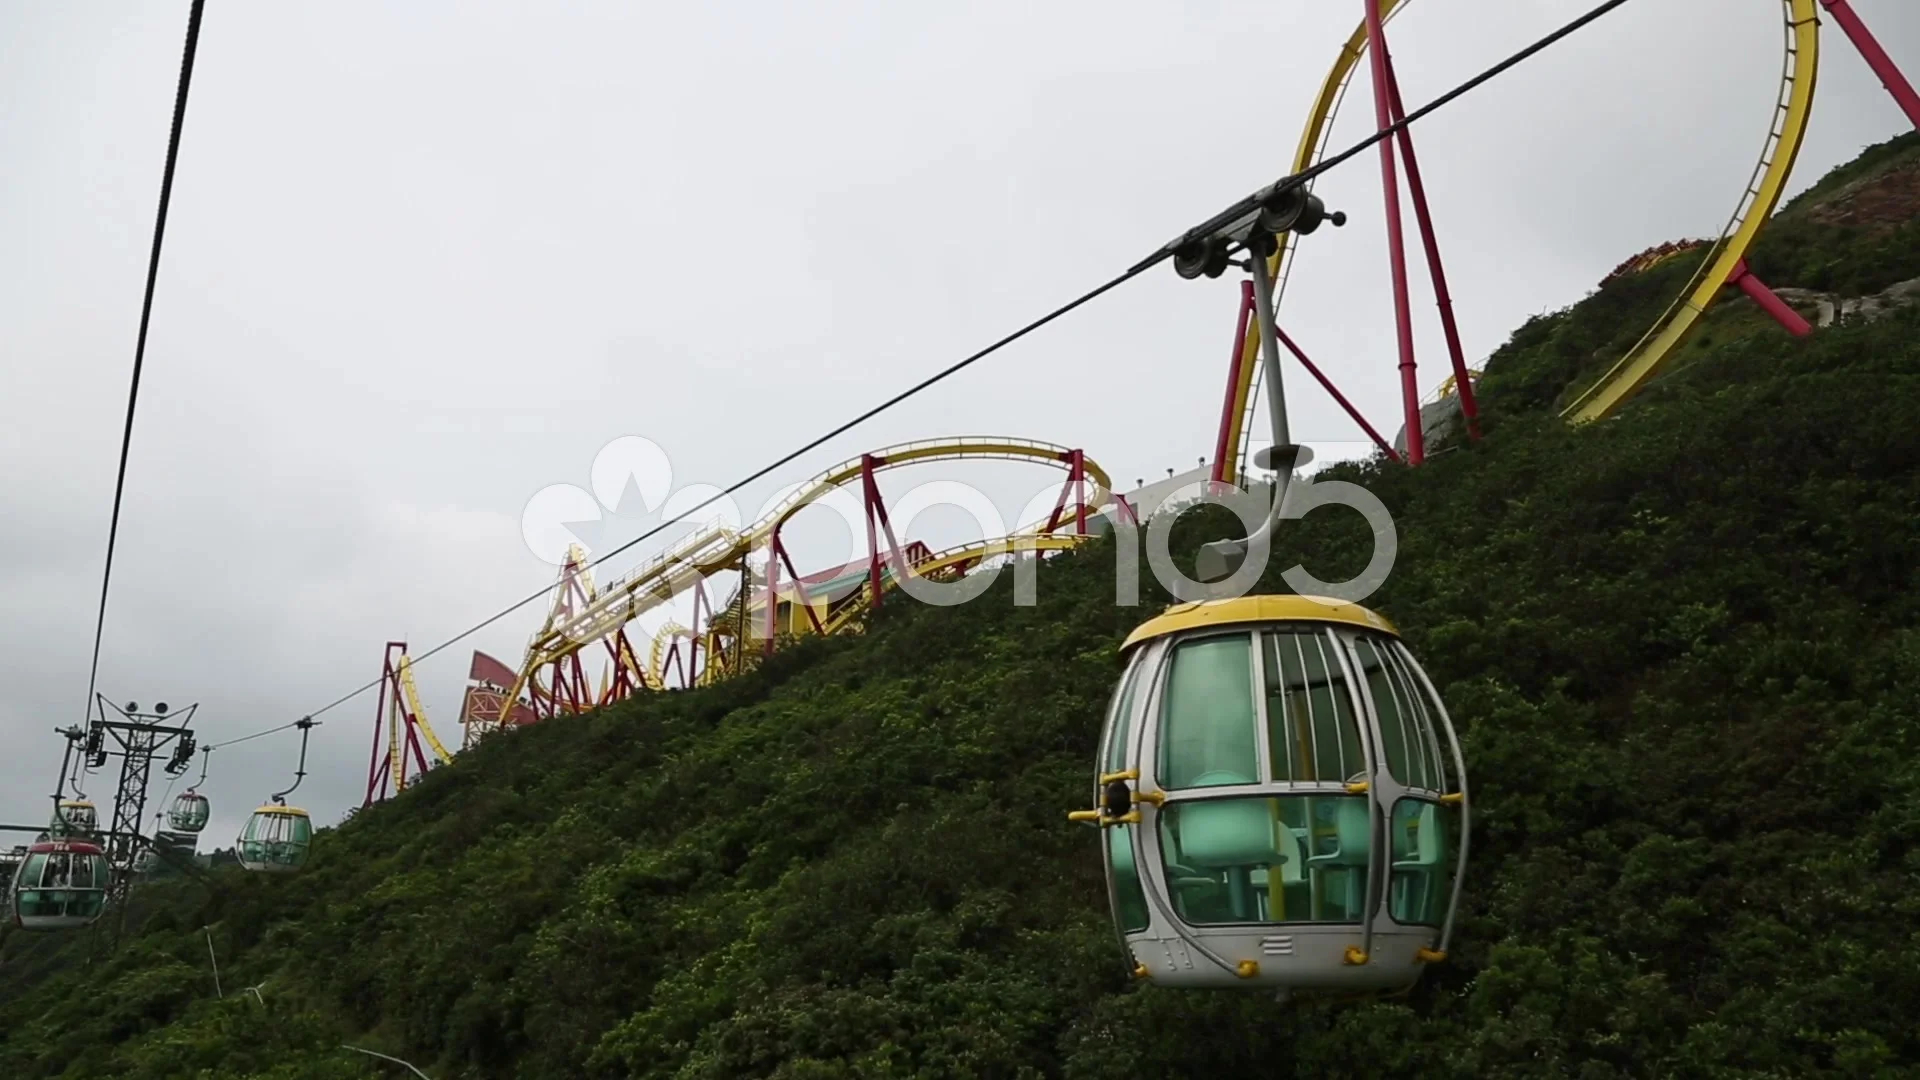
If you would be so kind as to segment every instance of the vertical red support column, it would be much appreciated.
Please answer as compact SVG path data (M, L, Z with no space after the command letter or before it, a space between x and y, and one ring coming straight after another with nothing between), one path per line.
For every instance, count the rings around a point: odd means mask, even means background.
M1069 482L1074 486L1076 535L1086 535L1086 500L1085 496L1086 478L1084 451L1076 448L1070 452L1070 465Z
M1238 397L1246 348L1247 333L1254 306L1254 286L1251 280L1241 282L1241 301L1229 364L1228 378L1210 479L1216 484L1224 482L1227 457L1233 452L1232 437L1234 426L1244 411Z
M896 576L904 576L912 571L892 527L877 484L874 468L885 461L863 454L863 495L866 505L867 524L870 547L872 553L869 570L872 607L877 608L881 605L882 591L881 568L887 557L891 558ZM882 556L878 536L883 532L887 542L887 556ZM879 529L876 534L876 521Z
M1920 130L1920 96L1857 14L1852 9L1848 0L1821 0L1822 5L1826 8L1877 77L1916 128Z
M385 731L387 703L391 696L390 688L394 674L391 656L393 642L389 642L383 663L380 692L376 705L376 717L373 732L372 752L363 807L370 806L374 801L380 778L384 771L382 757L382 737Z
M1738 263L1728 282L1737 286L1790 333L1799 338L1812 334L1812 327L1802 316L1783 301L1768 287L1752 273L1744 259Z
M405 655L406 643L389 641L386 645L373 736L373 748L363 807L386 798L390 784L390 770L393 763L392 740L388 739L389 725L405 723L406 716L395 655ZM404 748L400 749L404 769ZM412 736L412 727L408 724L408 735Z
M877 608L881 606L882 593L881 570L882 559L879 544L875 517L879 502L879 496L874 475L874 461L873 456L862 454L862 481L863 507L870 553L869 570L869 585L872 607Z
M1451 298L1409 127L1401 127L1397 137L1406 172L1408 188L1421 234L1452 368L1469 437L1476 440L1480 438L1476 403L1464 358ZM1405 121L1404 104L1395 73L1388 57L1387 80L1391 117L1394 124Z
M1064 459L1068 474L1060 490L1053 508L1042 532L1051 533L1060 526L1070 497L1074 498L1076 531L1080 536L1085 534L1085 507L1084 482L1086 476L1083 450L1075 449L1067 452Z
M613 675L605 704L623 700L639 692L647 687L646 677L630 640L622 627L615 631L609 642L609 650L612 654L614 666Z
M1409 464L1418 465L1424 460L1424 445L1413 343L1403 229L1393 140L1383 139L1379 144L1391 270ZM1384 130L1392 126L1391 111L1390 62L1378 0L1364 0L1368 33L1368 50L1373 82L1377 130Z

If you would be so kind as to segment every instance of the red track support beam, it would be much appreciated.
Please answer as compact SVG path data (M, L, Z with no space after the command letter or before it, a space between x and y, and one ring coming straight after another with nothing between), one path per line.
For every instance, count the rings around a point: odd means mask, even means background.
M1409 464L1418 465L1425 459L1412 331L1403 227L1393 140L1383 139L1379 144L1395 314ZM1378 0L1363 0L1368 30L1368 53L1372 73L1377 131L1392 126L1390 60Z
M1076 535L1085 536L1087 531L1086 478L1084 454L1083 450L1077 448L1071 451L1071 468L1069 482L1074 486Z
M645 686L644 676L637 671L638 659L632 653L630 643L621 627L602 642L609 654L611 665L608 685L597 701L597 706L604 706L624 700Z
M1914 126L1920 130L1920 96L1850 5L1849 0L1820 0L1825 7Z
M1078 448L1068 452L1064 460L1067 466L1068 476L1061 489L1043 532L1052 533L1061 525L1070 492L1074 500L1075 510L1076 535L1086 535L1085 469L1084 452Z
M1215 483L1224 483L1227 457L1232 452L1231 441L1232 430L1237 418L1245 412L1238 400L1248 327L1253 312L1254 300L1254 287L1251 279L1241 282L1241 300L1230 358L1228 378L1210 479Z
M888 544L888 551L896 577L903 577L910 571L911 565L903 553L901 545L891 525L890 519L875 480L872 489L872 513L877 520ZM874 606L879 607L881 593L874 592ZM876 561L880 558L876 552Z
M680 650L680 642L677 637L669 645L662 662L660 677L664 687L668 670L678 670L680 678L680 684L682 688L690 688L693 684L687 672Z
M400 678L397 659L406 656L406 642L388 642L384 656L379 698L376 705L373 749L363 807L385 799L389 793L397 794L408 785L409 758L415 767L415 775L421 775L429 770L418 732L417 721L408 704ZM393 787L393 771L398 767L398 787ZM394 733L403 728L405 733L395 740Z
M870 551L869 584L872 599L871 607L880 608L882 600L881 568L887 562L879 546L876 523L886 536L889 551L897 575L905 575L909 568L891 524L878 488L875 467L885 461L863 454L862 465L863 497Z
M1275 332L1278 339L1390 459L1397 463L1402 461L1400 456L1367 421L1364 417L1282 329L1276 326Z
M372 805L378 792L380 800L385 798L384 784L385 766L391 761L382 754L383 735L385 730L387 704L391 697L391 681L395 674L392 662L392 650L395 643L389 642L383 664L380 693L377 701L371 758L363 807Z
M811 607L810 598L805 587L803 577L797 570L778 534L777 526L774 532L774 545L789 574L793 578L796 601L805 612L810 624L816 633L824 634L824 627Z
M1423 243L1464 419L1470 439L1480 439L1477 408L1464 356L1450 294L1415 151L1410 127L1401 127L1397 137L1406 172L1407 184ZM1387 83L1391 116L1394 124L1405 121L1404 105L1397 79L1389 61L1387 68Z
M380 693L376 706L372 755L363 807L385 799L389 790L393 750L386 737L389 721L400 722L404 709L395 654L405 655L406 643L389 641L383 659ZM406 748L403 744L401 748L403 771ZM408 734L412 735L410 724Z
M1812 327L1802 316L1783 301L1767 286L1750 271L1743 259L1738 265L1729 280L1739 288L1790 333L1799 338L1812 334Z
M881 572L881 560L874 511L879 498L874 473L875 461L871 455L862 455L862 486L863 508L870 554L869 585L873 608L878 608L881 604L882 591Z

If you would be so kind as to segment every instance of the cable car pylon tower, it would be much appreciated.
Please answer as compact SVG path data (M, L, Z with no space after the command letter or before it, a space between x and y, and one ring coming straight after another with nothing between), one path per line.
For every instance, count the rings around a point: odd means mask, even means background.
M100 717L89 729L85 750L90 767L99 768L109 756L119 756L122 760L108 835L107 855L115 873L108 898L110 904L123 902L131 879L131 864L146 840L140 830L144 817L152 760L171 744L172 750L164 769L169 775L179 775L188 768L197 745L188 725L199 704L190 705L182 715L170 716L167 704L158 703L144 713L134 701L123 708L108 701L103 695L95 695ZM104 743L110 735L119 750L109 750ZM121 717L117 721L106 718L109 707Z
M388 641L383 662L380 696L377 701L373 748L363 808L402 791L430 768L426 751L431 751L434 765L447 764L452 758L429 724L415 684L405 641ZM417 766L417 773L409 776L409 762Z

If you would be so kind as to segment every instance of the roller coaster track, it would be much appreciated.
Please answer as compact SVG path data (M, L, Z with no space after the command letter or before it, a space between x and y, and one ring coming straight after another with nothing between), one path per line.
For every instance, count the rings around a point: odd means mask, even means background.
M1038 532L1030 529L1004 537L967 543L936 552L912 565L916 576L938 580L963 573L988 560L1000 556L1072 550L1086 540L1080 535ZM825 622L824 631L829 634L839 633L851 628L862 614L871 608L873 596L871 582L861 582L857 601L848 603ZM899 581L893 574L882 577L882 590L898 587Z
M1077 451L1051 443L1003 436L919 440L887 447L843 462L800 485L749 527L738 531L716 518L621 577L597 589L582 576L587 602L577 610L562 611L565 593L531 642L507 701L513 703L529 692L540 693L535 675L547 665L568 659L588 645L606 639L637 618L722 570L743 568L746 553L769 543L782 525L807 506L848 485L860 483L866 475L908 466L960 460L998 460L1032 462L1070 469ZM1058 533L1062 523L1042 522L1007 537L983 541L942 552L915 573L932 572L1020 550L1061 550L1085 541L1083 536ZM1112 500L1112 481L1105 470L1082 454L1078 465L1094 490L1086 502L1089 514L1105 508ZM860 601L837 608L825 630L836 633L854 624L853 614L872 604L871 582L862 585ZM667 627L655 639L645 674L659 687ZM882 591L891 586L891 574L883 574Z
M747 531L758 542L807 504L860 479L866 459L872 458L878 470L943 461L991 459L1065 464L1071 449L1039 441L997 436L993 437L922 440L899 444L848 461L826 471L790 494ZM1111 496L1111 480L1107 473L1091 460L1084 461L1085 470L1097 487L1097 499L1089 508L1103 507Z
M1810 118L1818 65L1817 0L1780 0L1784 15L1785 41L1782 78L1768 134L1756 168L1729 221L1683 292L1627 353L1560 414L1575 423L1605 418L1652 378L1682 342L1720 290L1737 275L1752 244L1778 204L1802 144ZM1315 99L1293 161L1292 172L1300 172L1316 164L1324 154L1331 128L1369 38L1364 21L1347 40ZM1259 401L1258 333L1250 326L1245 337L1230 416L1228 468L1224 478L1232 482L1244 471L1253 413ZM1297 258L1295 236L1286 234L1268 263L1276 277L1276 309ZM1413 0L1380 0L1380 12L1388 21Z
M1781 86L1765 145L1748 184L1725 228L1707 253L1685 291L1622 358L1560 414L1576 423L1606 418L1659 371L1719 292L1739 272L1746 254L1777 206L1801 147L1810 116L1818 65L1818 30L1816 0L1781 0L1785 13L1785 51Z
M397 663L397 673L403 689L408 707L412 713L418 729L439 763L444 764L451 760L451 756L428 722L412 673L410 657L403 654ZM396 744L393 756L393 767L396 791L404 787L401 771L403 762L399 749ZM397 726L394 730L397 736L398 730Z
M686 627L676 622L670 621L661 626L652 639L648 668L656 685L665 686L667 653L669 647L675 640L685 640L691 642L693 638L692 632Z

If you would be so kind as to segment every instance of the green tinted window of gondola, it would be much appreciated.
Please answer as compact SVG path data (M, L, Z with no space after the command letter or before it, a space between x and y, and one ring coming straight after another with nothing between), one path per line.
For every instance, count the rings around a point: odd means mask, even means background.
M1255 703L1253 696L1251 638L1246 633L1187 640L1173 649L1162 706L1158 776L1163 788L1175 789L1257 783L1259 779Z
M91 919L99 914L105 904L105 863L95 854L62 852L33 854L23 864L19 872L15 909L22 919Z
M1197 800L1168 803L1158 820L1166 879L1176 913L1188 924L1359 922L1363 916L1370 851L1368 800L1363 796L1325 794Z
M1457 807L1407 797L1396 802L1389 821L1391 860L1390 913L1395 921L1405 924L1442 925L1450 899L1458 830Z
M1322 630L1272 631L1263 635L1271 769L1275 782L1343 782L1366 772L1366 759L1347 681L1332 639Z
M1144 665L1141 661L1146 649L1136 653L1115 696L1108 721L1108 742L1103 763L1103 772L1111 773L1123 771L1126 767L1132 708L1137 683Z
M1147 902L1134 854L1134 843L1131 825L1121 825L1105 829L1108 845L1109 862L1117 907L1117 917L1121 930L1129 933L1147 929L1150 919Z
M1442 790L1441 764L1433 714L1424 696L1415 689L1415 681L1391 645L1362 636L1354 641L1353 651L1368 686L1378 718L1381 753L1386 771L1397 781L1409 787L1435 791Z
M189 791L176 799L168 814L168 822L175 830L197 833L207 825L210 815L210 803L205 797Z
M37 898L37 893L25 891L38 889L45 878L48 856L43 854L35 854L28 857L17 872L17 880L22 891L19 898L24 904L29 896Z
M296 869L304 863L311 841L311 823L304 811L294 811L279 807L263 807L251 817L241 838L239 856L244 865L268 869Z

